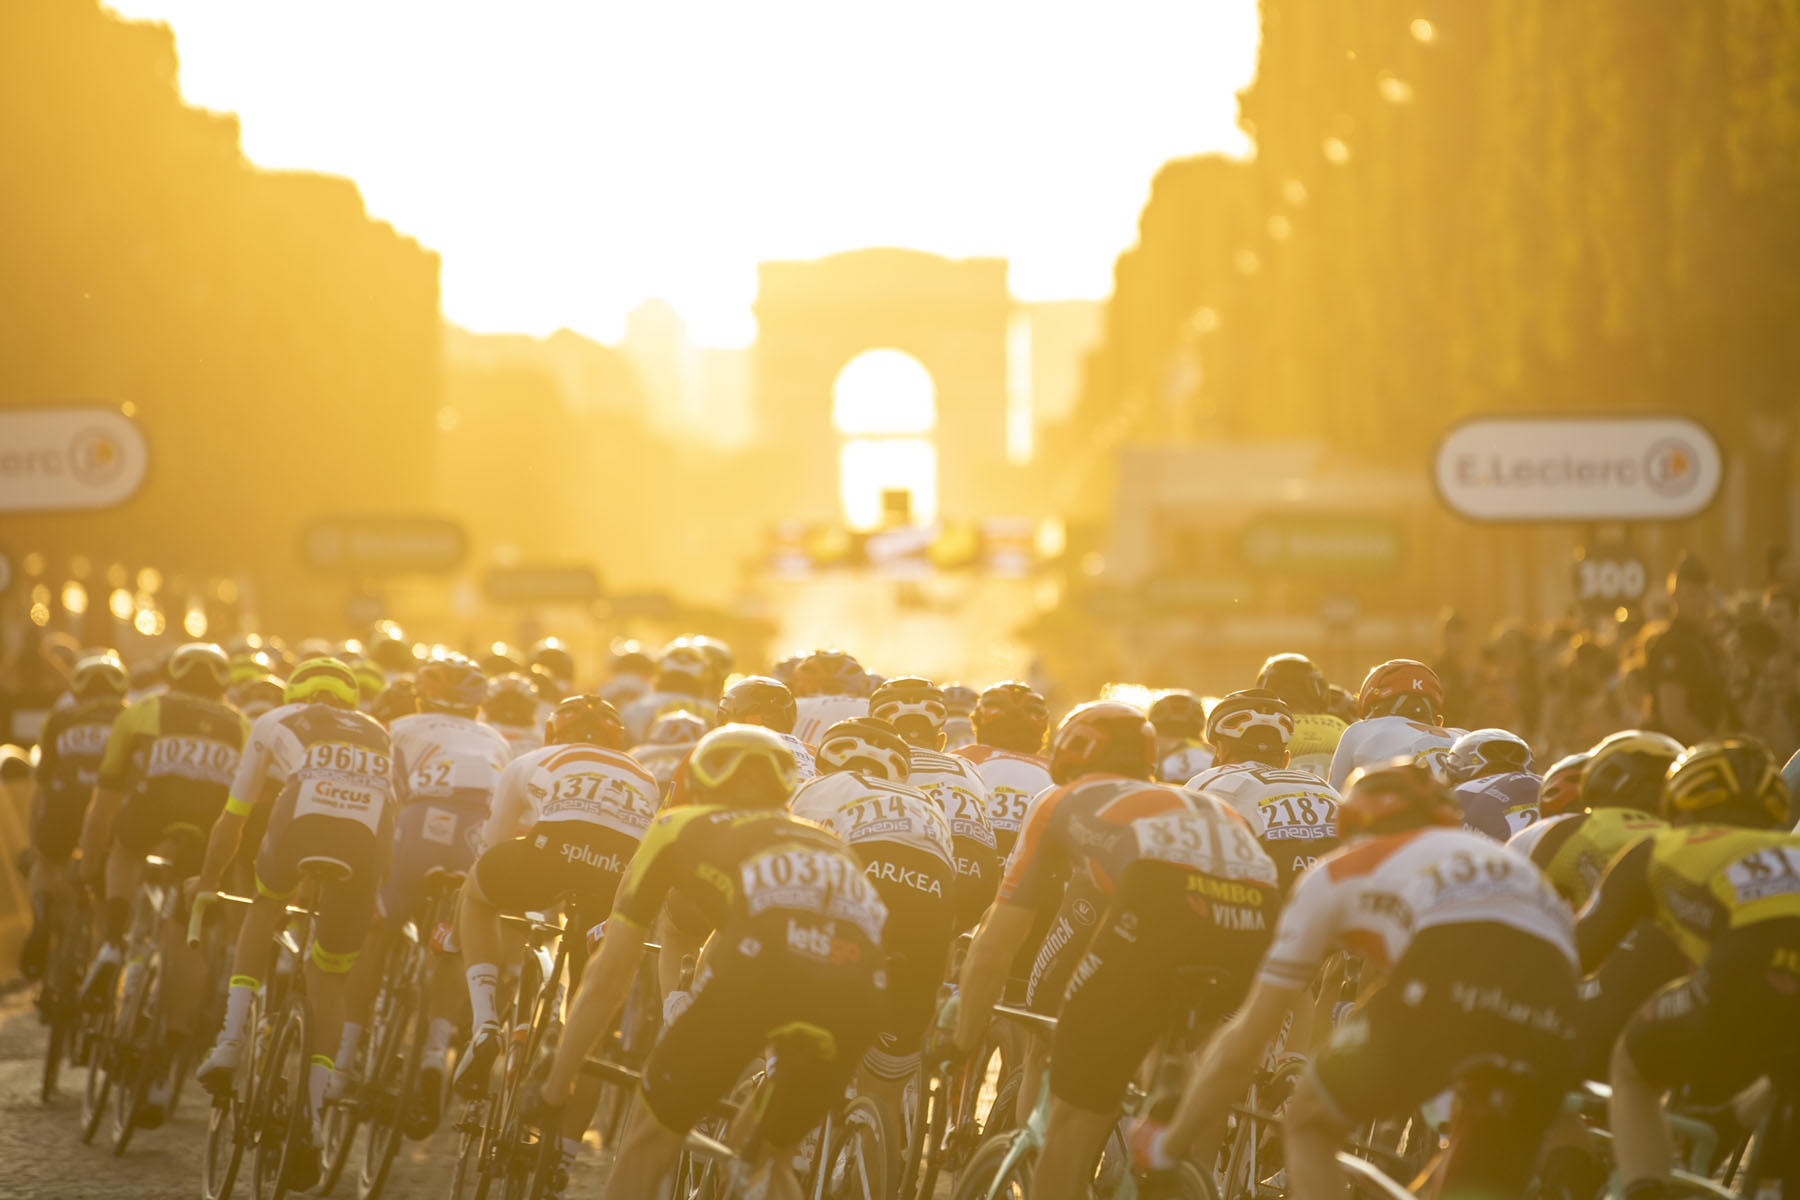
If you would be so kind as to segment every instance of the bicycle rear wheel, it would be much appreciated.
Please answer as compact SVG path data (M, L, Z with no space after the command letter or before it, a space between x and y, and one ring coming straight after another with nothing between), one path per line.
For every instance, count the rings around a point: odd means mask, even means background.
M161 1059L161 1040L158 1028L160 962L152 956L143 966L132 993L126 997L119 1038L115 1040L117 1075L114 1086L111 1128L112 1153L119 1157L128 1148L135 1126L135 1117L154 1078Z
M931 1200L944 1158L950 1106L949 1081L922 1066L915 1078L916 1091L906 1146L904 1150L898 1196L900 1200Z
M1029 1194L1029 1185L1037 1156L1036 1149L1024 1150L1015 1156L1012 1152L1016 1141L1025 1135L1019 1131L1008 1131L987 1139L972 1156L960 1177L953 1193L953 1200L1026 1200Z
M367 1132L357 1188L358 1200L375 1200L380 1194L404 1136L409 1104L416 1086L420 1050L427 1033L428 1018L423 980L395 989L380 1025L372 1033L364 1087L368 1105Z
M849 1101L835 1125L833 1142L823 1159L822 1169L826 1172L824 1195L832 1200L887 1200L889 1193L889 1147L891 1136L886 1118L880 1107L870 1097L860 1096Z
M112 1011L106 1011L96 1018L91 1036L83 1094L81 1138L83 1142L91 1142L107 1114L108 1102L114 1082L112 1037L113 1021Z
M247 1054L239 1065L232 1091L225 1095L212 1097L209 1111L206 1150L203 1162L203 1200L223 1200L231 1195L250 1134L250 1117L255 1090L257 1064L253 1054ZM254 1030L260 1020L253 997L246 1028Z
M272 1037L276 1040L268 1057L269 1070L258 1091L257 1140L253 1177L256 1200L282 1200L287 1191L284 1172L293 1142L304 1122L308 1121L306 1035L303 998L295 994Z

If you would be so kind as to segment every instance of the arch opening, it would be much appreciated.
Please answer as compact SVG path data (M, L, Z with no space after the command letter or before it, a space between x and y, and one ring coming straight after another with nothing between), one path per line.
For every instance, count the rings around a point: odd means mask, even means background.
M832 420L841 438L839 453L840 501L844 521L853 530L866 531L897 525L928 525L937 517L937 449L931 436L936 426L936 385L928 369L915 358L899 350L883 348L859 353L841 368L833 384Z

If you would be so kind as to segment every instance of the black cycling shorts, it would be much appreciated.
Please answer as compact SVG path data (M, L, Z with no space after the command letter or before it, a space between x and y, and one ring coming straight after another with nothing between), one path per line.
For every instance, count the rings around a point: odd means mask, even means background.
M1786 916L1725 931L1713 943L1706 960L1690 976L1667 986L1640 1008L1623 1031L1624 1045L1636 1067L1651 1081L1664 1086L1687 1085L1690 1097L1701 1103L1720 1103L1764 1074L1776 1073L1776 1062L1784 1057L1790 1072L1800 1055L1795 1032L1800 1029L1800 919Z
M171 838L179 876L185 878L198 873L208 834L224 807L227 795L221 789L209 787L197 793L195 789L174 789L128 795L117 816L113 832L115 842L134 855L149 855Z
M485 850L472 868L471 881L478 895L497 908L512 911L546 911L564 897L572 899L571 929L585 931L607 919L618 883L637 846L637 839L584 820L541 821L525 834ZM586 938L572 940L570 977L578 980L585 958Z
M1691 963L1668 935L1649 917L1639 921L1593 974L1578 985L1578 1002L1573 1021L1580 1078L1605 1081L1609 1076L1611 1056L1615 1042L1632 1017L1657 990L1690 972Z
M1558 947L1509 926L1486 921L1427 928L1418 934L1384 983L1334 1031L1329 1045L1312 1059L1307 1070L1328 1104L1345 1124L1355 1126L1379 1117L1411 1114L1425 1100L1457 1083L1466 1068L1491 1058L1529 1069L1529 1079L1513 1090L1505 1124L1469 1134L1459 1145L1460 1162L1495 1195L1523 1195L1536 1165L1535 1149L1576 1075L1570 1028L1575 999L1576 968Z
M258 893L280 899L292 898L302 881L303 869L309 859L341 863L351 869L348 879L335 880L319 890L314 936L320 950L334 956L354 956L362 946L374 918L376 899L387 865L391 842L385 827L379 835L353 820L314 813L293 817L291 794L277 803L255 861L255 880Z
M887 955L887 986L885 1003L876 1042L865 1059L865 1066L880 1079L908 1078L915 1068L924 1037L934 1018L954 927L955 911L946 886L944 898L916 892L897 896L892 890L881 893L889 911L883 930L883 947Z
M1073 970L1051 1048L1050 1085L1053 1096L1089 1112L1114 1113L1145 1053L1191 1009L1205 1026L1225 1017L1242 1002L1272 936L1280 896L1272 889L1242 889L1263 898L1261 905L1226 905L1198 898L1188 884L1198 873L1168 863L1142 862L1127 868L1088 948ZM1218 972L1217 981L1202 983L1197 971ZM1229 919L1215 919L1215 910L1234 909Z
M777 1054L776 1083L761 1133L773 1146L791 1145L803 1137L844 1094L844 1089L875 1034L886 985L880 951L844 923L809 915L770 912L747 924L718 931L702 960L690 1007L662 1032L643 1069L645 1104L658 1123L670 1131L686 1133L732 1089L748 1065L776 1040L791 1048ZM836 962L810 957L790 948L789 923L800 925L803 942L816 933L832 946Z
M30 833L30 840L41 858L49 863L58 864L68 860L79 843L92 790L77 788L66 789L68 794L41 792Z

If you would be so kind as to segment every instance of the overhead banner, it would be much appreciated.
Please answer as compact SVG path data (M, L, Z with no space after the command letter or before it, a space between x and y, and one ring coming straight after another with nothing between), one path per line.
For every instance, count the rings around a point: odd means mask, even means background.
M1695 421L1672 416L1628 416L1620 417L1569 417L1477 418L1454 427L1439 446L1435 464L1436 486L1447 507L1472 520L1502 522L1630 520L1661 521L1688 518L1704 510L1717 494L1723 476L1720 450L1711 435Z
M321 517L310 523L301 536L301 553L311 567L322 572L350 575L386 575L412 572L441 573L455 569L464 557L467 539L460 525L437 517L387 514L353 514Z
M102 407L73 407L0 411L0 512L77 511L111 508L131 497L142 485L148 470L148 446L140 428L115 409Z

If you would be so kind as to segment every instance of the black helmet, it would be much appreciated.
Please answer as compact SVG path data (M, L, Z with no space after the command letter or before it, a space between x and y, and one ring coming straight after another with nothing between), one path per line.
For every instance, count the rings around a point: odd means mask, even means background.
M1305 714L1326 712L1329 704L1329 689L1323 673L1308 657L1297 653L1280 653L1267 658L1259 673L1256 688L1278 695L1292 712Z
M757 724L782 733L792 733L797 717L796 703L790 690L778 680L765 676L749 676L740 680L727 689L720 700L717 718L720 724L734 723Z
M1736 737L1704 741L1684 751L1669 769L1662 797L1662 816L1672 824L1716 823L1760 829L1784 828L1793 822L1788 788L1776 761L1766 747L1752 739Z
M1162 694L1150 704L1147 714L1159 737L1167 738L1190 738L1199 736L1205 725L1206 717L1203 703L1191 692L1181 688Z

